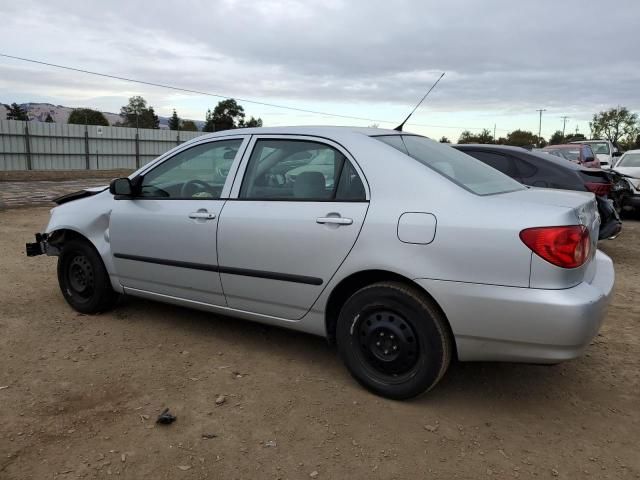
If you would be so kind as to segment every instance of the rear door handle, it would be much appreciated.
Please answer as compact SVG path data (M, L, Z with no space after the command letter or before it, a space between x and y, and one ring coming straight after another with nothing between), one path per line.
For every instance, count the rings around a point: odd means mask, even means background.
M315 220L319 224L327 224L346 225L350 225L353 223L353 219L349 218L339 217L320 217Z
M212 213L207 212L197 211L198 212L193 212L189 214L189 218L194 219L201 219L208 220L215 219L216 215Z

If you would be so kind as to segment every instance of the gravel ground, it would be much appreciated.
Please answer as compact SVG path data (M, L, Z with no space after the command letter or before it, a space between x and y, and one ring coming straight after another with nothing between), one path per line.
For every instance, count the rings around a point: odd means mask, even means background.
M627 221L622 236L602 246L617 264L616 293L604 327L583 358L553 367L486 363L453 364L442 383L427 395L409 402L388 401L365 392L349 377L332 348L319 338L166 305L129 298L108 314L84 317L68 308L57 288L54 257L25 258L23 244L46 224L48 207L0 210L0 479L142 478L167 479L236 478L400 479L409 478L559 478L640 479L640 222ZM155 425L155 417L167 406L178 420L169 426Z

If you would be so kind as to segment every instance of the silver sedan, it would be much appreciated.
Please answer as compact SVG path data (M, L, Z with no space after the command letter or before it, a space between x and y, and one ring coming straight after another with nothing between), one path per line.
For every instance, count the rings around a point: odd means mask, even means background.
M58 255L58 279L64 299L77 311L96 314L113 307L121 295L142 297L325 336L335 344L350 373L366 388L389 398L405 399L429 390L442 378L453 356L462 361L505 361L555 363L579 356L596 334L605 315L614 282L613 261L596 249L599 221L593 194L528 188L467 155L421 136L396 131L339 127L294 127L232 130L201 136L173 149L128 177L114 180L109 187L78 192L58 199L45 232L37 234L36 242L27 245L27 254Z

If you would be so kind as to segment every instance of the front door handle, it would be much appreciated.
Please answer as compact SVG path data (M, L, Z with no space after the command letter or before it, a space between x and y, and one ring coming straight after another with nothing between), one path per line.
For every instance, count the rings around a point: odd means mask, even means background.
M315 220L319 224L327 224L346 225L350 225L353 223L353 219L349 218L339 217L320 217Z
M208 220L215 219L216 215L215 214L204 211L196 211L198 212L193 212L189 214L189 218L192 219L201 219Z

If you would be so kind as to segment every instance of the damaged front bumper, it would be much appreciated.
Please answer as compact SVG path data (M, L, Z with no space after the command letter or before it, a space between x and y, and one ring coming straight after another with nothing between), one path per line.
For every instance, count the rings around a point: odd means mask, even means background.
M47 241L49 236L45 233L36 233L35 238L36 242L30 243L26 243L26 255L30 257L35 256L42 255L47 253L48 243Z

